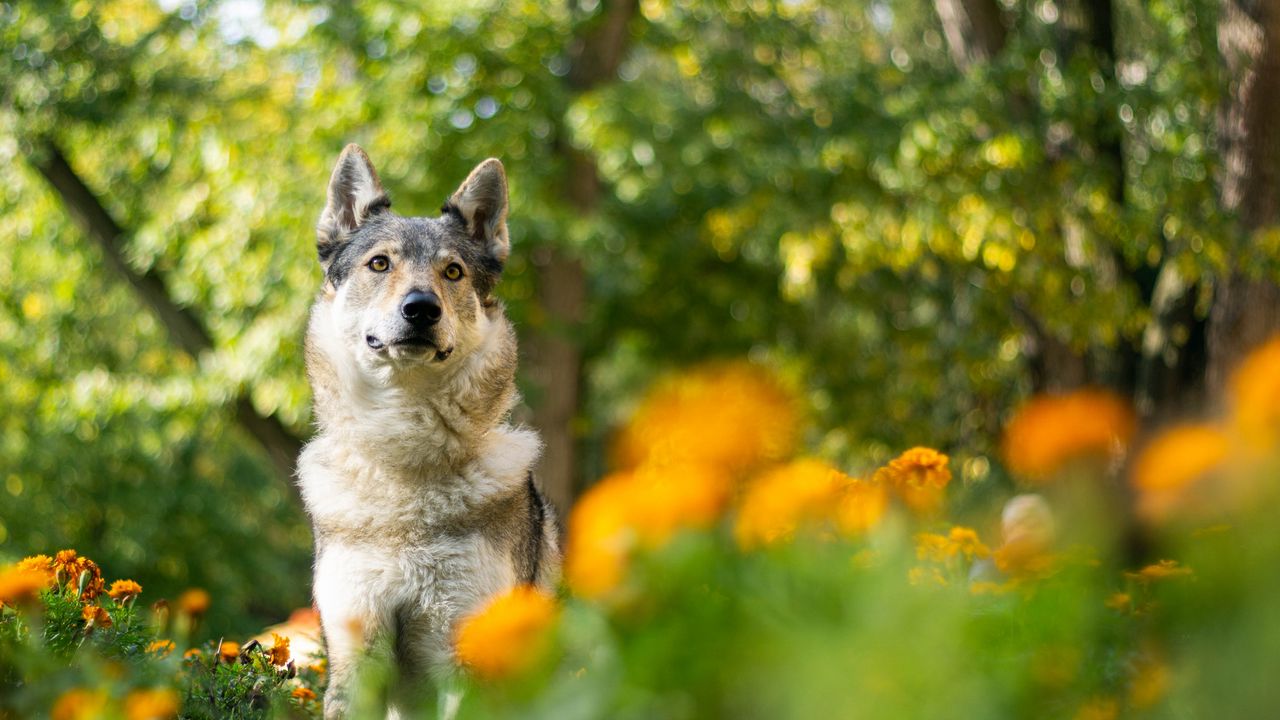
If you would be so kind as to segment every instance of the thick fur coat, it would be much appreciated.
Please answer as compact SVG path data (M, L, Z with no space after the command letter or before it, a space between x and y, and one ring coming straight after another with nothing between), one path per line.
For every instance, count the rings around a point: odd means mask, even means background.
M522 583L553 587L560 567L556 523L531 474L541 446L535 432L508 425L508 414L517 397L514 382L517 352L514 330L492 292L508 254L506 178L501 164L491 159L477 167L434 219L396 216L366 154L353 144L345 149L331 177L327 203L318 227L318 250L326 281L313 306L307 334L307 361L319 431L300 457L298 476L303 499L313 524L316 554L314 594L321 616L330 662L330 685L325 697L325 718L346 716L355 666L361 655L381 646L400 672L388 715L399 716L433 693L431 686L454 671L452 640L457 621L496 594Z

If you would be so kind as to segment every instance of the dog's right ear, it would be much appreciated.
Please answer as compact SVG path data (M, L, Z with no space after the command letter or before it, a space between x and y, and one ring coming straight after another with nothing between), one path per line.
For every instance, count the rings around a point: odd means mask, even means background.
M331 175L327 195L327 204L320 217L317 227L317 247L320 263L327 269L331 260L345 242L348 235L372 216L390 207L390 200L383 188L372 164L365 152L357 144L349 144L344 148Z

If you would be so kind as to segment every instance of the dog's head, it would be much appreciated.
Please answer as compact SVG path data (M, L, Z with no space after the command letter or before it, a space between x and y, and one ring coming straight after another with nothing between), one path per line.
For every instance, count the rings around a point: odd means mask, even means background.
M331 317L344 344L365 367L442 364L467 353L479 344L488 325L487 312L495 304L491 294L510 250L506 225L507 187L503 165L493 158L478 165L445 204L439 217L402 217L390 211L390 201L367 154L355 144L345 147L332 174L328 188L327 204L318 222L318 255L325 272L325 293L334 305Z

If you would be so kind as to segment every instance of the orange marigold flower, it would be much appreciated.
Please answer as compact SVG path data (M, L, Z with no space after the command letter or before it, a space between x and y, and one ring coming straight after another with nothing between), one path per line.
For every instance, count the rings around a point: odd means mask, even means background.
M621 469L633 468L649 462L710 464L733 472L745 471L788 456L794 448L798 433L797 405L793 395L765 370L745 363L719 363L696 369L658 383L648 394L632 418L617 436L612 454L615 465Z
M547 643L550 628L557 614L557 607L553 598L531 586L521 585L492 599L483 607L462 620L456 633L455 648L458 661L481 677L488 679L506 678L530 668L542 655Z
M173 640L164 639L157 639L149 644L148 648L148 652L156 654L163 658L167 656L174 650L175 646Z
M273 641L273 645L267 653L272 664L279 666L284 666L289 662L290 656L290 638L286 636L282 636L273 632L272 635Z
M1121 453L1136 429L1136 419L1128 403L1110 392L1096 389L1084 389L1061 395L1035 397L1019 409L1005 429L1002 448L1006 464L1015 473L1027 479L1037 481L1047 479L1071 460L1082 457L1111 457Z
M169 720L178 716L180 708L180 701L177 691L167 688L133 690L124 699L124 712L126 720Z
M1189 424L1171 428L1161 433L1142 450L1134 464L1131 479L1138 494L1139 511L1144 517L1159 520L1190 504L1199 504L1190 499L1197 482L1222 465L1229 455L1231 441L1222 430L1207 424Z
M92 690L81 688L73 688L61 694L54 703L50 713L50 720L96 720L104 715L107 706L108 698L107 693L102 690Z
M304 703L315 700L317 697L316 693L307 687L297 687L292 691L291 696L296 699Z
M95 628L99 627L104 628L110 628L113 623L112 619L109 614L104 608L94 605L85 605L82 610L82 617L86 625L86 631L90 631Z
M203 652L198 648L190 648L184 652L183 657L184 659L188 659L199 658L203 656Z
M717 520L728 500L732 484L727 474L711 466L692 464L663 466L647 465L632 471L618 472L606 477L586 492L576 505L570 517L566 561L566 578L576 592L587 597L601 597L620 583L631 552L639 545L653 547L662 545L679 529L707 527Z
M847 485L839 500L836 510L836 524L841 531L849 535L856 535L868 532L879 523L887 511L889 498L887 489L883 485L856 480Z
M1166 559L1144 567L1138 571L1125 573L1126 577L1142 583L1147 583L1155 581L1188 577L1194 574L1191 569L1181 565L1176 560Z
M107 594L113 599L122 604L126 603L140 595L142 591L142 587L137 583L131 580L118 580L113 582Z
M230 663L236 660L241 652L240 644L233 641L227 640L223 640L220 644L218 650L219 657L222 661Z
M942 488L947 486L953 476L948 466L949 457L931 448L923 447L914 447L904 452L876 472L875 480L894 488L906 486L919 488L924 487Z
M56 576L53 559L46 555L37 555L27 557L16 564L17 569L43 573L47 578L46 589L51 587L55 584Z
M201 616L209 609L211 600L208 592L199 588L193 588L185 591L178 597L177 604L178 609L181 613L192 616Z
M318 674L325 674L327 671L327 660L323 659L320 659L310 665L309 668Z
M0 571L0 605L16 606L21 603L34 601L41 591L49 589L50 581L48 574L43 570L24 567L20 564Z
M740 547L750 548L773 543L789 538L803 522L828 517L841 492L852 481L846 475L824 462L816 459L801 459L771 469L753 481L748 487L740 505L734 531Z
M1254 449L1265 450L1274 447L1277 439L1280 435L1280 334L1249 354L1233 373L1228 386L1232 423L1238 433Z

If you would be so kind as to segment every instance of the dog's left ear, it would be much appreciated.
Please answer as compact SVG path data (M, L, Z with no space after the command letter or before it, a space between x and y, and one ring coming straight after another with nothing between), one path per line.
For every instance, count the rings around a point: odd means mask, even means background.
M457 210L471 235L485 247L486 254L500 263L505 263L509 253L510 245L506 223L508 200L507 184L504 168L499 160L492 157L479 164L450 198L447 205Z

